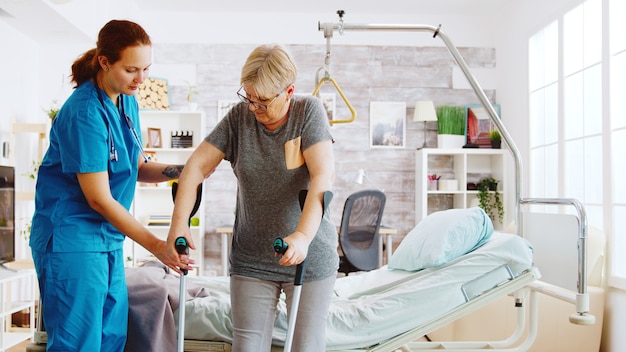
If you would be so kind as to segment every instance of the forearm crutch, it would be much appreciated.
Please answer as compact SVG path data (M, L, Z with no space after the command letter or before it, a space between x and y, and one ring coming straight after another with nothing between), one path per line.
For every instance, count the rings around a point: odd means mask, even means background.
M294 279L294 289L292 298L291 311L288 320L288 328L284 348L284 352L291 352L297 317L301 292L307 260L305 259L296 266L296 273ZM276 238L273 244L275 252L281 255L285 253L288 247L288 243L281 238ZM322 218L328 206L328 205L332 199L333 195L331 191L325 191L323 198L323 209ZM307 190L301 190L299 194L299 200L301 209L304 209L304 204L307 194Z
M177 352L184 352L184 335L185 313L186 282L186 276L189 270L181 268L182 274L180 277L179 296L178 319L177 344ZM175 245L176 251L180 254L189 254L189 250L188 243L185 237L181 236L175 239ZM196 193L196 200L188 219L188 226L191 222L191 219L198 210L201 202L202 194L202 183L200 183L197 188ZM175 202L178 185L175 181L172 185L172 197L174 202Z

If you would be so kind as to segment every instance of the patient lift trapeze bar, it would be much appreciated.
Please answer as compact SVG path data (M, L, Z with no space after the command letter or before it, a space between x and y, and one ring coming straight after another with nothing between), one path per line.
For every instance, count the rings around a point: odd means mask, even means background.
M339 23L318 23L318 31L323 31L327 40L335 30L341 34L345 31L406 31L431 32L434 38L439 37L444 43L457 64L464 74L476 95L501 134L513 157L515 170L515 232L521 235L521 205L526 204L544 204L569 205L574 206L577 212L579 224L578 241L578 292L574 295L570 290L558 290L547 283L539 282L532 284L528 288L531 292L531 302L536 300L536 293L540 292L571 303L575 304L577 312L570 316L570 323L585 325L595 323L595 317L589 314L589 297L587 291L587 223L585 210L581 203L574 199L536 198L522 199L521 194L522 165L520 153L498 115L480 86L471 73L468 66L458 50L453 44L446 34L441 31L441 24L437 27L426 25L384 24L348 24L343 21L344 11L338 10ZM533 342L536 332L536 326L531 325L531 339L525 343ZM536 306L530 310L532 315L536 315ZM469 346L464 346L468 351L473 349ZM521 348L529 348L529 345L522 345ZM445 348L439 345L435 349Z
M333 77L331 77L329 72L330 64L330 57L331 53L330 44L330 38L332 38L333 30L328 30L330 31L325 31L324 35L326 39L326 52L324 66L319 69L316 74L316 86L312 94L312 95L317 96L322 85L327 81L333 84L333 85L343 100L347 107L351 113L351 117L347 119L340 119L328 121L332 124L343 123L349 123L354 121L357 115L356 111L351 104ZM317 76L322 69L324 72L324 76L320 78ZM344 11L338 11L339 15L342 16Z

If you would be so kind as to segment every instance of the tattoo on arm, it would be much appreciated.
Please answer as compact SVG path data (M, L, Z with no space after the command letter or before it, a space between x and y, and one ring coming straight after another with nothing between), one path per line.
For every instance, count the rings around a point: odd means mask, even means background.
M181 172L182 172L184 165L170 165L166 166L162 173L164 175L171 179L175 179L179 178Z

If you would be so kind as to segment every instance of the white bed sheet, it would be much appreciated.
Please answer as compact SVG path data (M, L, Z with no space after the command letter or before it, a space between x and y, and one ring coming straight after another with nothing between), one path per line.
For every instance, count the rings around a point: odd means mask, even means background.
M328 321L327 350L339 349L362 348L374 345L429 322L465 302L461 288L463 284L507 263L515 277L531 268L533 255L531 244L519 236L495 232L484 246L445 265L416 272L389 270L386 266L370 272L338 278L335 287L335 296L332 301ZM229 279L224 277L213 278L190 277L194 284L204 286L211 296L194 299L186 303L185 338L189 340L218 341L232 342L232 323L230 315ZM279 313L276 320L273 339L275 345L283 345L287 328L286 307L283 297L279 304Z

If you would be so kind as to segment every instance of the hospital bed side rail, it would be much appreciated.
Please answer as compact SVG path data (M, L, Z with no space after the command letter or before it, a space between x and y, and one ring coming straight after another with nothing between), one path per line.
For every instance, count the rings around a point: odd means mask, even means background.
M539 281L530 286L535 290L570 303L575 304L576 308L576 313L571 314L569 319L571 323L582 325L595 324L595 317L589 314L590 304L587 289L587 261L588 229L586 212L583 205L579 200L572 198L520 198L520 205L556 205L573 206L576 212L576 218L578 222L578 274L577 287L578 291L574 296L571 291L554 285ZM520 234L524 229L520 227Z

